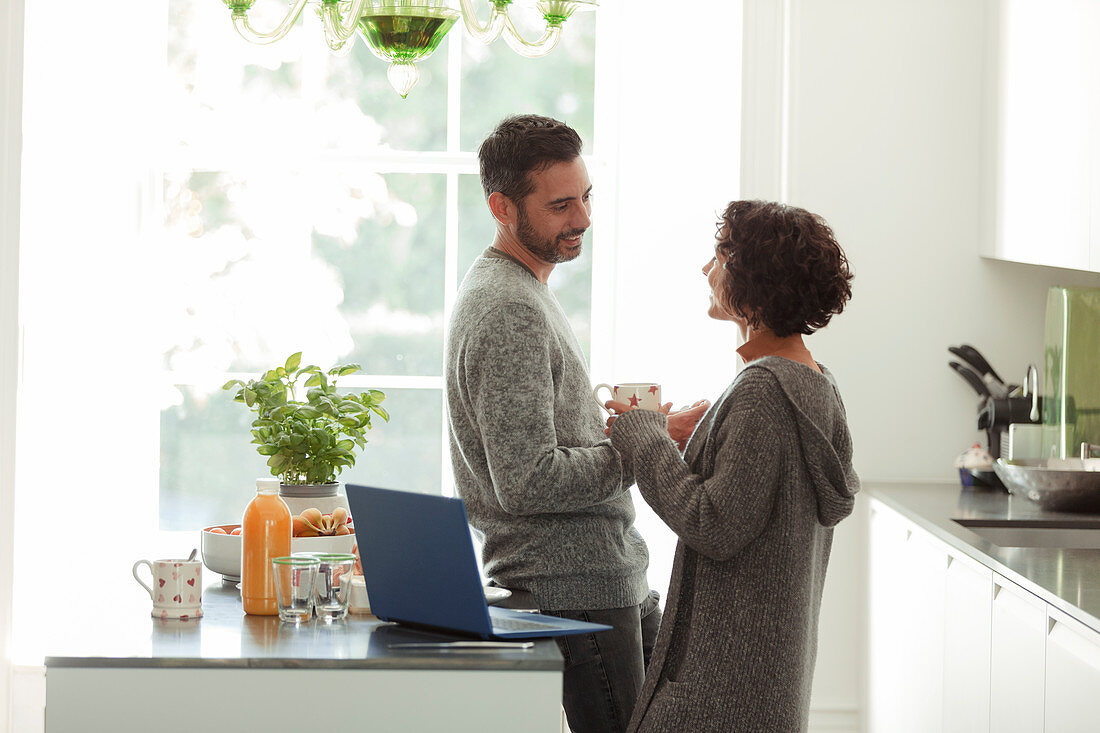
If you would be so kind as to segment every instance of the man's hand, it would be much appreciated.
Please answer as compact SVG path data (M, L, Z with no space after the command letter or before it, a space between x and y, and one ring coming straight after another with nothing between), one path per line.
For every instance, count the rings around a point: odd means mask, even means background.
M710 401L704 399L696 402L689 407L671 413L672 402L660 406L659 412L668 416L668 430L670 437L681 452L685 449L687 442L699 421L710 405ZM605 434L610 435L610 428L617 416L633 409L639 409L617 401L611 400L605 403L605 407L612 413L606 422Z

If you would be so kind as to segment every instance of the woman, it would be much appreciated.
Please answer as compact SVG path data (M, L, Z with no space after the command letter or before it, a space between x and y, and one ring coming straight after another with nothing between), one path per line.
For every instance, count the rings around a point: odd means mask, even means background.
M801 338L826 325L851 296L849 264L824 219L801 209L764 201L731 202L719 222L715 256L702 268L712 291L708 316L738 324L746 342L737 351L747 365L698 424L681 458L663 412L631 410L619 403L607 403L619 416L609 420L612 444L632 462L640 493L679 538L665 616L629 731L805 731L816 652L819 607L834 526L851 512L859 483L851 463L852 447L842 400L830 372L812 359Z

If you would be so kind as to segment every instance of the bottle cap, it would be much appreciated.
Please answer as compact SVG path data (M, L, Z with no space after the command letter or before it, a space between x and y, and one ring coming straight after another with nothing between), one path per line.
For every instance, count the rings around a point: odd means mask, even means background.
M258 478L256 481L257 491L269 491L273 490L277 492L280 487L280 480L277 478Z

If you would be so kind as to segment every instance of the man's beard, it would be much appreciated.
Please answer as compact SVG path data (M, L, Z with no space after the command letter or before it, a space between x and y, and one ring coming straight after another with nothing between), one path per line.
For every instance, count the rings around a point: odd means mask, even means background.
M549 239L541 237L535 230L523 208L519 208L517 224L517 236L521 245L541 260L548 263L555 264L569 261L576 258L581 254L582 249L579 245L574 251L564 252L560 244L561 240L584 234L584 229L569 230Z

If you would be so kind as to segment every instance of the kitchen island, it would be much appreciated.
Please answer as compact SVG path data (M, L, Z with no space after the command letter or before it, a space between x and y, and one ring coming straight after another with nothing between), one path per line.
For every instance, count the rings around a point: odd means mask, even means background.
M448 651L424 648L394 648L394 644L454 639L382 622L371 616L351 616L329 625L316 620L299 626L281 623L277 617L245 616L237 590L216 580L204 587L202 619L184 621L153 619L148 602L113 610L133 617L124 634L103 632L94 615L80 617L51 646L56 652L46 657L46 733L106 730L123 732L221 730L303 731L307 730L448 731L560 731L562 658L553 640L537 640L531 648Z
M991 489L964 489L958 485L897 483L866 486L870 506L867 730L872 731L960 731L986 733L1095 731L1100 717L1100 515L1047 512L1026 498Z

